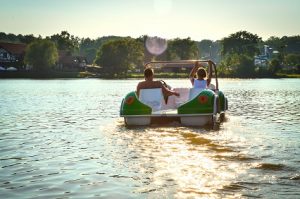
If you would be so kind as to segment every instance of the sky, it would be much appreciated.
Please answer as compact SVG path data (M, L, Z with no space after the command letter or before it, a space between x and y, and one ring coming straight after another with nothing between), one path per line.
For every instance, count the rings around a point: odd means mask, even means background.
M40 35L44 37L59 33L64 30L75 36L94 39L99 37L112 35L119 36L130 36L135 38L142 35L157 36L168 39L190 37L191 39L199 41L203 39L219 40L241 30L245 30L261 37L265 40L272 36L280 37L285 36L300 35L300 0L0 0L0 32L19 34L33 34L36 36Z

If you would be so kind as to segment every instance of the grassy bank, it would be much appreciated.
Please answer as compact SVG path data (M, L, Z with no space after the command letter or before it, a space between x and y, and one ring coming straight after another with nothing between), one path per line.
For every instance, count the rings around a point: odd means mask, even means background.
M290 74L284 73L277 73L276 76L282 78L300 78L300 74L296 74L294 73Z
M23 78L42 79L46 79L65 78L80 78L93 77L97 76L93 73L87 72L71 72L53 71L42 72L26 71L8 71L4 72L0 72L0 78Z

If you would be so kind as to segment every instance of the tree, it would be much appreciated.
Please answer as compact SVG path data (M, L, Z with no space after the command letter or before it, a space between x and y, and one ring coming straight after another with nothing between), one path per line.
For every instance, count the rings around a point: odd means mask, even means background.
M79 38L74 36L70 34L66 31L62 31L60 34L56 34L51 36L50 39L48 36L47 38L54 42L56 45L58 50L62 50L66 51L70 53L77 51L78 51L79 47Z
M253 58L248 56L244 54L232 54L229 56L225 56L227 57L223 60L219 66L220 66L220 71L219 69L220 74L225 75L233 76L238 77L253 77L255 74L255 69L253 61Z
M270 63L269 64L269 68L268 68L270 73L273 74L275 74L281 69L280 62L278 59L272 59Z
M134 68L134 66L141 65L143 61L144 56L143 49L143 44L131 38L125 38L116 40L109 41L101 46L103 47L98 50L96 58L94 62L102 67L104 73L109 76L125 74L127 73L127 71Z
M250 33L246 31L240 31L233 34L232 33L229 37L225 37L222 41L221 39L222 47L222 53L223 55L232 54L246 54L249 56L253 56L259 52L258 44L262 41L260 37L255 34Z
M285 56L284 63L287 65L291 66L295 66L300 64L300 54L289 54Z
M271 36L271 37L267 39L264 43L264 44L269 46L273 48L273 49L280 50L284 44L283 44L281 39L279 37Z
M148 38L151 38L147 35L143 35L139 37L136 40L141 43L143 44L144 48L144 63L146 63L156 59L159 60L166 60L165 58L166 54L165 52L161 53L164 55L158 56L154 55L147 50L147 48L146 43Z
M5 32L0 32L0 41L14 43L20 42L15 34L9 33L10 34L3 33Z
M247 55L243 54L237 56L236 65L236 72L237 76L244 77L253 77L255 73L255 69L253 59L254 58Z
M185 39L181 39L177 38L168 42L168 47L167 52L169 61L170 60L175 60L182 59L180 60L196 59L198 58L198 54L199 54L196 42L191 40L191 38L189 37Z
M88 62L88 63L92 63L95 59L96 57L97 51L102 45L108 41L116 40L121 38L122 37L112 36L104 36L106 37L101 37L94 40L89 38L84 38L80 40L79 46L79 50L80 54L86 57Z
M58 59L58 54L57 49L55 45L52 41L44 39L45 40L37 40L29 44L26 49L25 59L25 63L33 66L33 69L37 71L43 71L48 70L55 64Z
M208 57L210 55L213 42L214 41L210 40L204 39L206 40L202 40L199 42L198 43L199 55L200 53L201 57Z
M84 38L80 40L79 50L80 54L84 55L87 59L88 63L92 63L96 56L97 48L95 46L95 40L91 40L90 38Z
M282 49L282 53L286 54L290 53L289 54L293 53L294 54L299 54L300 52L300 35L296 36L289 36L291 37L283 36L281 39L281 43L282 43L281 47Z
M211 59L217 62L220 60L220 47L221 49L220 41L214 41L205 39L198 42L197 41L197 45L199 50L199 58L204 59Z
M19 41L23 43L29 44L37 39L33 34L27 35L20 35L19 33L18 38L19 36Z

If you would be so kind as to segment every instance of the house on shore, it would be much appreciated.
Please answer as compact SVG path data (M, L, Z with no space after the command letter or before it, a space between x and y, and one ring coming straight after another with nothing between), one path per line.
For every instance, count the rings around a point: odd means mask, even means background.
M4 67L5 68L14 67L20 70L25 68L24 63L24 58L25 54L26 44L9 43L5 42L0 42L0 66Z
M268 66L268 62L275 57L279 55L279 52L276 50L272 50L274 49L267 45L264 45L264 48L263 53L254 57L254 65L260 67L266 67Z
M86 68L88 63L86 57L79 55L70 55L72 54L66 51L59 51L59 57L57 65L56 69L57 68L58 70L69 71L84 71Z
M18 70L31 70L32 67L28 66L27 67L24 63L25 51L27 46L26 44L2 42L0 42L0 66L5 69L12 67L16 68ZM87 61L86 57L79 55L72 55L67 51L59 51L59 58L56 65L55 69L57 70L68 71L83 71L85 70L87 65Z

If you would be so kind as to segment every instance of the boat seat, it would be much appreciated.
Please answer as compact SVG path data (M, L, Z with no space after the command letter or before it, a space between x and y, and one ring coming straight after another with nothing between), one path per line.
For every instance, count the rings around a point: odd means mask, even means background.
M182 104L188 101L189 97L188 99L189 95L189 88L175 88L173 89L181 95L179 97L175 97L175 108L177 108Z
M199 88L191 88L189 94L189 100L190 100L196 97L200 92L204 90L205 89Z
M156 111L161 110L164 99L163 97L162 90L161 88L156 88L152 89L141 89L139 95L139 100L143 103L151 107L152 108L152 112Z

